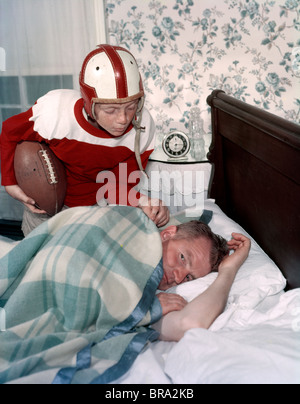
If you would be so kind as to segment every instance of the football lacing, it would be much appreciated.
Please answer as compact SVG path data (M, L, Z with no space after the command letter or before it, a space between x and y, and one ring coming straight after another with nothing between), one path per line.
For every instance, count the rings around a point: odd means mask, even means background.
M57 184L58 182L52 162L48 154L47 150L40 150L40 152L44 160L49 174L50 182L51 186L53 184Z

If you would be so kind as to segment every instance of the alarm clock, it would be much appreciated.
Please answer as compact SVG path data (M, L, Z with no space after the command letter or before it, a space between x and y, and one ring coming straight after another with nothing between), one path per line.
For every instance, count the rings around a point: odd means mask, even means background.
M190 140L188 136L184 133L179 131L174 131L167 134L165 135L163 139L162 146L163 150L168 157L175 159L181 158L185 156L186 156L190 149Z

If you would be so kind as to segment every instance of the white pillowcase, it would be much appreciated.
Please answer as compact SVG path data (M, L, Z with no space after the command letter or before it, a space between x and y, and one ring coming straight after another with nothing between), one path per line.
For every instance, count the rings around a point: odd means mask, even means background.
M254 307L266 297L276 294L283 290L286 285L286 281L278 267L275 264L264 252L252 238L246 233L244 229L231 219L215 204L213 200L205 200L205 209L213 212L213 216L209 225L214 233L218 234L228 240L231 239L233 232L244 234L252 239L252 244L250 253L248 258L239 271L237 275L229 296L228 305L237 304L245 308L249 308ZM190 301L207 289L216 278L218 273L212 273L204 277L197 280L174 287L168 290L168 293L176 293L182 296L188 301ZM192 220L191 211L188 216L182 212L171 218L171 224L175 224ZM201 212L196 213L197 220L201 216Z

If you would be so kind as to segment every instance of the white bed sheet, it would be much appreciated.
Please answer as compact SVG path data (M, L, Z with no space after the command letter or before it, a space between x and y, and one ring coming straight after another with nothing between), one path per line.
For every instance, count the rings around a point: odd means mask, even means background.
M226 310L214 323L209 330L197 329L188 331L179 343L159 341L148 345L138 357L128 373L116 382L123 384L214 384L227 383L300 384L300 288L284 293L285 281L279 270L253 240L249 258L239 272L231 291ZM211 199L205 202L205 209L213 211L213 218L210 224L215 232L229 239L232 232L244 232L242 228L227 217ZM206 277L177 287L169 291L179 293L189 301L206 289L213 281L218 274L211 274ZM55 375L56 369L27 377L13 383L43 383L52 379L50 373ZM0 236L0 256L4 255L15 243ZM176 223L176 216L171 220ZM189 210L189 221L191 215Z
M242 309L235 311L235 318L229 318L222 328L216 331L200 329L194 329L187 332L182 340L178 343L157 342L148 347L138 358L130 370L118 383L129 384L151 383L156 384L183 384L187 385L196 384L300 384L300 289L266 298L256 309L244 313ZM242 323L237 326L236 320L240 315L243 319Z

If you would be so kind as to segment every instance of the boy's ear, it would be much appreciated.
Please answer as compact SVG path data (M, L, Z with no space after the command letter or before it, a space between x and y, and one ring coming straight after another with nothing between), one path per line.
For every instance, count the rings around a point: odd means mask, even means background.
M177 226L173 225L172 225L170 226L169 226L160 233L162 241L166 241L174 237L177 232Z

